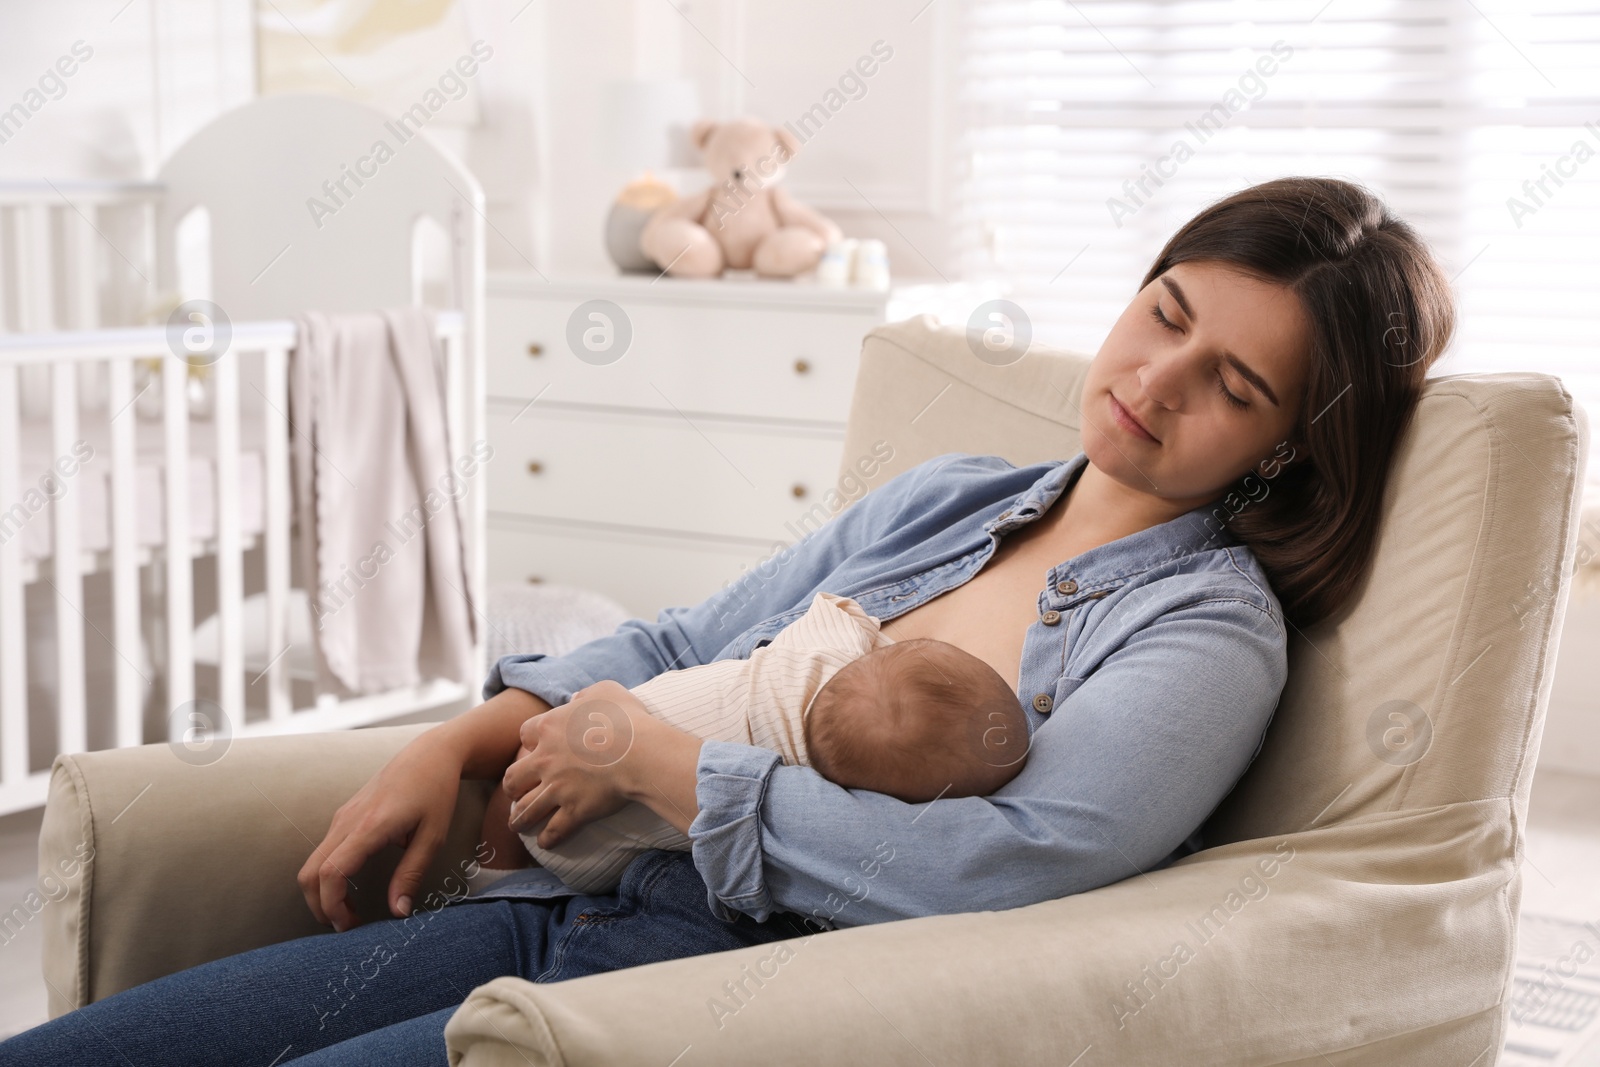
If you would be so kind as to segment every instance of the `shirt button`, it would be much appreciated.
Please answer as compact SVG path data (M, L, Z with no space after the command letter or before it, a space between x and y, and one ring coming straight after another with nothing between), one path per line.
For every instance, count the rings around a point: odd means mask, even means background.
M1075 580L1070 579L1059 582L1057 585L1058 592L1064 595L1071 595L1077 591L1078 585Z
M1060 612L1053 610L1048 610L1041 615L1041 621L1046 625L1052 626L1058 624L1061 618Z
M1053 703L1051 696L1045 693L1040 693L1033 698L1033 705L1036 710L1041 713L1047 713L1052 709Z

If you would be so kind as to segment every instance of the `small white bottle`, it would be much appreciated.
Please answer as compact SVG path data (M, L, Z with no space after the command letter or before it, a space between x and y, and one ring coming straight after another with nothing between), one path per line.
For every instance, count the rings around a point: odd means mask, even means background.
M863 239L858 244L855 257L853 276L854 287L884 291L888 289L890 285L889 262L885 243L877 239Z
M852 269L858 243L854 238L843 238L827 247L816 269L816 280L819 285L833 287L844 287L851 285Z

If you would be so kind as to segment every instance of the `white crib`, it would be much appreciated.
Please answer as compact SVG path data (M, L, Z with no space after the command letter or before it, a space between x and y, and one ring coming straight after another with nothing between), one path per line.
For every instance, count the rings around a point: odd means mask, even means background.
M333 97L287 96L259 100L216 119L176 152L152 183L0 183L0 814L42 804L55 753L168 740L178 753L213 752L227 737L341 728L474 699L482 674L484 478L470 479L461 502L469 597L481 626L472 672L379 694L339 694L315 687L302 664L309 622L293 576L288 369L297 313L363 311L408 304L432 307L445 356L447 423L452 458L483 440L483 196L471 173L420 135L409 139L362 185L348 177L350 165L392 134L380 113ZM231 320L232 345L200 375L175 354L165 325L138 325L153 310L193 297L212 300ZM307 210L309 197L328 203L324 181L346 190L332 217ZM209 618L196 630L196 597Z

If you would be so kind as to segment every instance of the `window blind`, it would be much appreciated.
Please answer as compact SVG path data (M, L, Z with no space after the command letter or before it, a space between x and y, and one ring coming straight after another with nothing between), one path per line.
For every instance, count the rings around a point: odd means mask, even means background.
M1289 174L1325 175L1358 182L1378 193L1427 239L1454 279L1459 299L1458 334L1433 374L1507 370L1554 372L1593 415L1600 415L1600 12L1579 0L968 0L961 12L953 234L962 277L1000 283L1031 319L1034 338L1093 354L1168 236L1205 204L1258 181ZM1600 500L1600 463L1591 455L1587 496Z

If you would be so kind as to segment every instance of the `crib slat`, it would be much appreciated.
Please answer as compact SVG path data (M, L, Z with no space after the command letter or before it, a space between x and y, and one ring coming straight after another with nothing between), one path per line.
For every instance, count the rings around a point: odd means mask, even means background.
M443 359L442 375L445 388L445 416L448 457L451 465L470 448L471 442L467 439L463 411L466 398L464 375L459 345L453 331L438 328L435 320L435 340ZM462 524L463 551L465 551L472 504L472 482L467 480L466 493L457 504ZM470 620L473 605L468 603L468 616ZM470 574L470 560L465 572ZM470 596L470 590L461 591Z
M238 364L236 353L229 351L210 367L214 387L213 420L216 436L217 576L220 706L236 728L246 722L243 697L242 560L240 522Z
M140 285L135 286L133 278L124 273L125 284L138 290L143 302L153 302L157 295L157 287L153 279L157 278L159 213L156 198L152 197L144 201L138 208L140 243L138 252L145 276Z
M444 361L443 372L445 385L446 421L449 454L452 462L471 446L471 442L467 440L465 421L463 417L467 396L466 372L458 336L453 330L443 329L436 332L436 339Z
M65 215L68 229L72 287L72 305L77 329L88 330L99 328L100 322L98 259L94 222L100 215L99 206L87 201L80 208Z
M460 289L460 299L467 312L457 324L453 333L456 358L463 368L462 433L463 449L476 449L486 433L485 380L485 360L482 335L473 324L482 322L483 311L482 262L467 266L477 281ZM484 533L487 523L487 480L480 476L469 489L465 504L464 527L464 549L468 563L469 590L477 619L473 657L474 679L486 673L487 636L484 632L487 570ZM472 222L476 230L475 247L482 248L482 218Z
M7 220L15 218L16 212L5 203L0 202L0 333L10 332L10 323L16 320L20 329L20 319L15 313L8 296L11 288L7 280L8 243L5 238L7 230L6 225Z
M476 448L478 435L482 432L481 398L475 402L475 368L471 350L465 342L464 323L457 320L441 333L441 343L446 359L449 405L447 411L452 462ZM486 516L486 501L481 479L468 479L465 494L459 503L466 586L462 591L474 633L471 669L475 677L485 672L486 640L480 620L484 605L485 560L477 547Z
M140 643L139 571L136 556L137 536L134 467L137 416L133 402L132 378L133 360L124 358L109 361L108 411L113 416L109 426L111 442L111 499L110 503L113 618L113 641L122 654L115 661L116 746L123 748L143 742L140 678L131 659Z
M34 333L52 330L56 327L51 286L54 273L50 233L50 205L41 201L18 206L15 211L17 321L19 332ZM48 408L47 397L51 389L51 375L47 366L23 366L20 372L24 412L32 418L43 418Z
M52 560L57 642L57 703L59 752L78 753L87 749L82 559L78 477L82 477L74 447L78 437L77 414L77 368L73 363L59 362L51 367L53 382L52 443L56 474L63 488L52 504L53 546Z
M55 328L52 282L54 275L52 250L50 240L50 204L37 201L17 210L18 266L17 276L19 323L20 332L42 332Z
M271 660L267 676L269 714L273 720L284 720L292 714L290 679L285 662L288 642L290 559L289 529L290 519L288 456L290 430L288 424L287 351L281 347L269 347L264 351L265 406L263 412L263 447L265 454L265 527L264 540L266 596L267 600L266 649Z
M21 570L22 525L29 516L13 512L0 513L0 785L19 784L28 774L27 700L23 590ZM19 444L18 374L15 366L0 364L0 506L9 508L21 499L18 468Z
M93 221L100 216L99 207L92 201L86 201L76 210L63 215L67 226L68 258L70 269L72 315L76 330L96 330L100 324L98 260L96 254L96 234ZM98 410L104 406L107 368L105 363L85 361L78 368L80 393L84 408Z
M192 534L190 526L187 378L188 366L183 359L163 357L163 409L165 436L165 547L168 716L194 699L193 651ZM176 720L169 719L175 731L185 729L190 719L183 715Z

